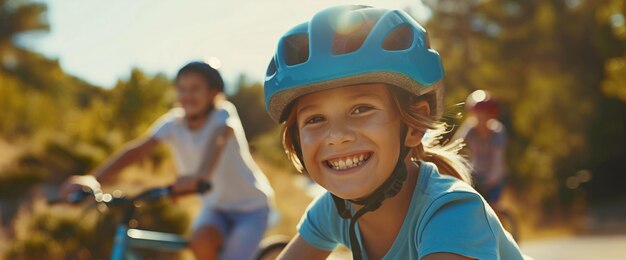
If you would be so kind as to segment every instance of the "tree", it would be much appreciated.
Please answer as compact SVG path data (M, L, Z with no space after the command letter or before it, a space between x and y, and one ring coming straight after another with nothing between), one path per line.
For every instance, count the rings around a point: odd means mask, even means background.
M434 12L427 25L432 36L431 43L441 54L446 71L445 83L448 91L448 106L462 101L474 89L488 89L502 100L504 111L503 119L510 133L509 159L514 182L530 202L537 204L554 203L554 199L568 202L571 195L564 183L579 170L590 169L601 179L625 179L611 172L601 170L607 162L616 160L610 158L626 158L623 148L624 138L624 102L617 102L606 93L621 98L623 91L623 59L626 48L624 22L625 1L574 1L546 0L521 1L511 0L473 1L440 0L427 2ZM614 163L611 167L622 167Z
M265 111L263 95L263 86L259 83L250 83L246 82L245 76L241 75L237 84L237 92L232 96L230 98L235 106L236 106L244 128L246 133L246 137L250 141L262 134L271 130L275 127L275 123L269 117Z
M22 0L0 0L0 45L8 44L12 45L11 40L17 35L21 33L32 31L49 29L48 23L42 18L47 6L41 3L34 3L30 1Z
M169 109L174 101L174 91L170 80L162 74L158 74L154 76L147 75L140 70L136 68L132 70L130 78L126 81L120 80L112 90L110 103L113 112L107 120L110 128L119 128L124 135L126 140L128 140L144 133L150 124Z

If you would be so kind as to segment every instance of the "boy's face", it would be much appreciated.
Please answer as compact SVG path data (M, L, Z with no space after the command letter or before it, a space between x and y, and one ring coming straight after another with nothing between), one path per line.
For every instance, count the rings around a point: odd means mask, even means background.
M366 197L384 182L392 172L398 159L400 146L400 117L385 84L363 84L332 89L309 94L299 98L296 108L297 120L304 163L309 174L316 182L332 193L344 199L354 199Z
M197 73L189 72L181 75L176 82L177 98L185 112L186 117L191 118L201 116L205 114L209 106L211 106L218 91L213 89L209 89L208 83L206 81L202 76Z

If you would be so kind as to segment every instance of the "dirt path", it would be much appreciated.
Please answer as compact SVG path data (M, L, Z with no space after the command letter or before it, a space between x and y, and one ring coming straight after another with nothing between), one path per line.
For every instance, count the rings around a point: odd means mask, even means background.
M623 249L626 244L626 235L595 235L593 236L580 236L566 237L538 240L526 242L521 244L521 248L525 254L536 259L552 260L601 259L626 259L626 250Z

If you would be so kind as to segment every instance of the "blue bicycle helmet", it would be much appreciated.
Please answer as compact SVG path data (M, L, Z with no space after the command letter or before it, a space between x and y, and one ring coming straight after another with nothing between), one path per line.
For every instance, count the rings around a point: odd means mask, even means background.
M293 101L302 95L331 88L366 83L384 83L400 87L418 96L427 93L435 93L434 97L431 101L431 108L435 117L439 117L442 113L440 84L434 84L441 80L444 73L439 55L435 50L430 49L425 29L404 11L382 9L357 5L333 7L320 11L309 21L296 26L287 32L279 41L277 50L267 69L264 87L266 109L273 120L282 123L285 119L285 108Z

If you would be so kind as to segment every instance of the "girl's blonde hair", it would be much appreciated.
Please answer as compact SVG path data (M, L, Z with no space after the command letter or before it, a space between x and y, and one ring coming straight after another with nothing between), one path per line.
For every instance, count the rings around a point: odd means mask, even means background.
M432 115L428 116L421 115L417 104L422 100L427 101L432 108L437 101L434 93L425 94L420 96L414 95L406 91L396 87L388 86L394 104L401 117L402 121L409 127L416 129L422 132L428 131L428 135L433 137L423 139L421 143L415 147L411 147L409 153L413 160L421 160L434 163L442 174L453 176L471 185L471 176L470 167L468 161L458 153L463 146L462 140L458 140L454 142L446 143L442 143L442 135L447 133L446 124L438 121ZM296 109L291 109L283 126L282 133L282 140L283 146L288 157L301 173L304 169L301 159L302 155L299 142L300 138L297 123L297 118Z

